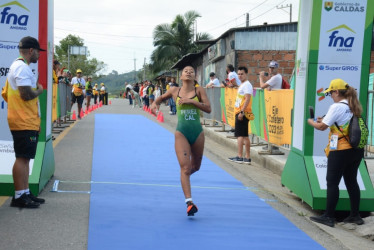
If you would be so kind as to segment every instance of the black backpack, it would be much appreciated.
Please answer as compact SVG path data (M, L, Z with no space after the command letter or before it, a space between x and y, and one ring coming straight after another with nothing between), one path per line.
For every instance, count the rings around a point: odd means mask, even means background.
M344 138L348 141L353 148L358 149L363 149L367 144L369 132L366 124L362 117L358 117L354 115L353 115L350 121L349 126L349 141L343 133ZM342 132L340 128L336 122L335 123L335 124L340 132ZM341 102L340 103L348 105L347 103Z

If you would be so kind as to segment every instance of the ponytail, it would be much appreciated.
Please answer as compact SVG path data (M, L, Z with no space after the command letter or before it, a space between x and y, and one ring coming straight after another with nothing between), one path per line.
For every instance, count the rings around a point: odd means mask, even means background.
M351 111L355 116L360 117L361 117L362 111L363 113L362 107L358 99L356 90L352 87L348 85L346 90L339 90L340 94L345 97L348 101L348 104Z

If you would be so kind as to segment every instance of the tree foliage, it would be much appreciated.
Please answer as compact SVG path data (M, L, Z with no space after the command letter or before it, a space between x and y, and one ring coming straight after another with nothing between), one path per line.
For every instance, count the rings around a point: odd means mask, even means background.
M86 76L90 75L94 76L98 75L101 70L105 69L106 65L102 62L94 58L89 59L89 51L86 56L80 55L71 55L68 58L68 50L69 46L84 46L84 42L82 38L70 34L59 42L61 43L55 46L55 57L62 65L64 67L68 68L68 64L70 66L69 70L74 74L77 69L81 69Z
M194 41L194 33L193 29L196 18L201 17L198 12L191 10L182 15L177 15L171 24L160 24L156 26L153 32L153 36L154 40L153 43L156 48L151 55L151 70L155 73L159 72L163 70L168 70L171 66L188 53L197 52L203 48L195 44ZM207 40L212 39L210 35L206 33L197 33L197 39L202 40Z

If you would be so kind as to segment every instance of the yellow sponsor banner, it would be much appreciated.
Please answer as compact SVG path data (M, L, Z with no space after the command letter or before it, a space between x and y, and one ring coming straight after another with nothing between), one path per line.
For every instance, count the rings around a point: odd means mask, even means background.
M57 98L58 88L58 84L54 83L51 85L53 85L52 90L53 91L52 96L52 122L56 121L57 119Z
M237 89L231 88L225 88L225 98L226 112L227 124L234 128L235 126L235 118L234 107L237 93Z
M269 142L275 144L279 145L286 144L291 144L292 131L291 122L291 111L293 107L293 90L284 90L269 91L265 89L264 96L265 100L266 118L269 137Z

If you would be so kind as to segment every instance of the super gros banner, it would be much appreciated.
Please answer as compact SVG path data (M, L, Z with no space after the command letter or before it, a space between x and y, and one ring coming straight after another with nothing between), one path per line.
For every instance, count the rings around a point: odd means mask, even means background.
M291 113L293 106L293 98L294 90L281 90L271 91L259 89L254 89L252 104L252 111L255 116L254 120L250 121L249 132L271 143L279 145L287 144L291 144L292 129L291 124ZM221 99L222 121L228 124L232 127L235 127L235 120L234 105L238 89L226 88L221 90Z

